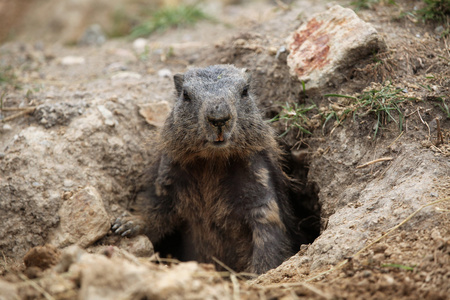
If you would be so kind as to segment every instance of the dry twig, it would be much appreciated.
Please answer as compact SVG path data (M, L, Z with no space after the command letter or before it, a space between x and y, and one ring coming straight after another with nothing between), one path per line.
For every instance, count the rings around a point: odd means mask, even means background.
M230 278L232 282L233 288L233 299L235 300L239 300L240 298L240 292L239 283L236 277L236 275L232 274L231 273Z
M429 135L428 136L428 140L430 140L431 135L431 131L429 126L428 123L423 120L420 114L419 109L418 107L417 111L416 111L419 116L420 119L422 123L426 125L427 126Z
M31 110L36 108L36 106L31 106L29 107L12 107L4 108L0 108L1 111L22 111Z
M437 128L437 137L436 146L437 146L444 143L444 140L440 125L440 121L439 118L436 118Z
M256 278L257 276L256 274L246 273L238 273L233 270L218 259L216 257L212 257L213 260L222 267L226 270L231 274L236 276L238 278L242 280L246 280L247 279L243 276L254 277Z
M24 115L34 112L35 108L35 107L31 108L28 108L20 112L10 116L3 119L2 122L7 122L11 120L21 116Z
M395 144L398 139L403 135L404 131L402 131L398 137L386 148L390 148L393 144Z
M364 168L372 164L379 162L385 161L389 161L395 159L392 157L382 157L384 158L380 158L363 164L356 167L358 169Z

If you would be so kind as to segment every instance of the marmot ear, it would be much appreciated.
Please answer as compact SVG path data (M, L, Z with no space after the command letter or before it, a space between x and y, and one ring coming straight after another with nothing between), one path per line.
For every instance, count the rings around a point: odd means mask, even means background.
M174 77L174 82L177 94L178 95L180 95L182 93L182 89L184 81L184 74L175 74Z
M250 84L251 78L252 80L252 75L250 70L246 68L242 68L241 70L245 79L247 84Z

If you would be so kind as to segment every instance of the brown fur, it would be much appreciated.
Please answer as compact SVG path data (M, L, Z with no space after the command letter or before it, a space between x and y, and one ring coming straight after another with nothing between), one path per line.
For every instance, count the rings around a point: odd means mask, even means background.
M182 230L184 245L182 259L194 259L201 262L213 262L213 256L235 270L261 273L277 266L292 253L292 243L291 232L294 220L287 196L289 180L280 168L280 151L271 128L263 121L254 101L250 85L251 79L247 72L228 65L219 65L201 69L192 69L183 75L175 75L176 99L175 105L162 130L158 159L149 173L149 182L144 192L147 200L141 218L119 218L112 228L126 236L145 232L154 243L175 230Z

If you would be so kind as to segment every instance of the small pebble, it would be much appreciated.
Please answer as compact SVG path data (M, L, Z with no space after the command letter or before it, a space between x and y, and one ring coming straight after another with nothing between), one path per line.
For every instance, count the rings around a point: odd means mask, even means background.
M85 58L80 56L65 56L67 57L63 57L60 61L62 65L76 65L85 64Z
M172 76L172 72L168 69L164 68L166 69L162 69L158 71L158 76L162 78L166 77L167 78L171 78Z
M12 130L12 128L9 124L5 124L4 123L3 128L4 131L8 131Z
M0 153L0 159L3 159L5 157L5 153L1 152Z
M277 50L275 58L276 56L277 60L280 56L281 55L287 52L287 50L285 46L282 46Z
M365 278L371 277L372 276L372 272L369 270L365 270L364 272L363 270L362 276Z
M116 122L111 111L106 108L105 106L99 104L98 109L101 113L105 119L105 124L109 126L113 126L117 123Z
M73 186L74 184L75 183L71 180L67 179L65 179L63 184L64 186L64 187L68 188Z
M122 71L124 72L119 72L115 74L110 78L114 80L127 79L140 79L143 77L139 74L134 72Z
M123 71L126 71L128 69L127 66L119 62L114 62L116 63L112 63L105 67L104 72L111 73Z
M434 31L436 31L434 32L440 36L444 31L444 27L442 25L438 25L440 26L436 27Z
M106 36L101 27L99 24L94 24L90 26L89 26L84 33L78 42L79 45L100 45L106 42Z
M137 53L141 53L145 51L148 46L148 41L146 39L142 38L137 38L133 43L133 48Z

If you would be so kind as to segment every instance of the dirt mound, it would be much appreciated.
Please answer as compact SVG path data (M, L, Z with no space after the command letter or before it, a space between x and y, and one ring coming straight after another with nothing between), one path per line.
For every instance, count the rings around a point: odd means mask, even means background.
M424 26L407 18L398 20L398 8L407 11L411 4L400 2L399 6L377 5L375 10L358 12L361 18L372 23L385 40L388 50L356 63L346 74L352 74L337 85L313 93L303 89L302 84L289 74L284 47L287 35L308 18L298 17L304 6L316 12L325 10L325 4L300 1L294 10L271 12L272 19L244 30L228 29L219 24L200 30L184 29L159 35L162 45L151 44L147 54L137 53L129 41L110 41L99 47L69 47L10 43L0 47L2 71L11 78L3 86L0 135L0 209L3 222L0 228L0 249L5 256L0 268L0 297L66 299L122 296L126 298L242 298L377 299L382 297L413 299L446 299L449 293L450 255L450 160L450 117L449 113L450 77L448 39L435 37L434 27ZM33 248L23 261L24 255L34 247L54 242L56 229L63 223L61 209L71 206L79 193L94 188L95 198L104 206L106 223L133 206L139 177L152 157L157 127L147 124L145 118L152 120L152 109L141 115L139 111L155 103L172 103L173 85L171 75L185 71L187 65L201 66L215 63L230 63L252 69L261 109L271 118L290 107L314 106L303 115L309 122L301 123L311 134L292 128L280 139L286 150L286 171L299 182L301 191L294 198L298 212L306 212L303 226L311 226L310 245L299 245L299 252L279 267L251 281L251 275L231 272L217 273L210 266L153 257L138 258L123 249L128 242L135 252L150 256L152 245L147 241L127 241L123 244L107 234L86 251L75 247L64 249L61 254L48 248ZM354 101L366 94L376 98L386 92L402 98L392 116L366 109ZM75 207L65 220L80 213L89 215L90 203L83 207ZM232 37L212 43L214 30ZM180 36L190 33L201 39L180 43ZM287 123L275 122L274 126L282 133L289 127Z

